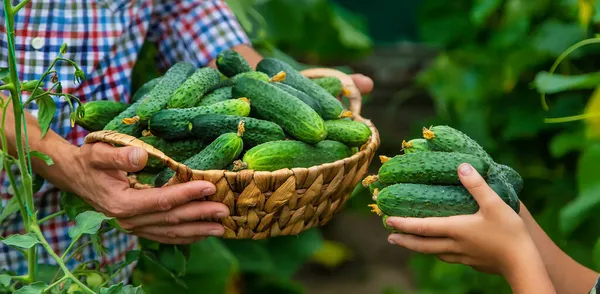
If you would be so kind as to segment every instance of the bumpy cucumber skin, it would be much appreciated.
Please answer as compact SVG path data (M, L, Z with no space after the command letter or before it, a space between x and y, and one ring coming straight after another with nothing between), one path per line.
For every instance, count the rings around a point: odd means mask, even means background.
M146 121L153 114L165 108L171 96L188 78L194 72L195 68L191 63L179 62L172 66L165 74L161 80L146 96L142 103L137 109L136 113L139 117L140 121Z
M144 129L146 125L142 122L129 125L125 124L122 120L125 118L130 118L136 115L136 111L141 104L147 97L143 97L143 98L132 104L126 109L115 117L107 124L102 128L105 130L112 130L124 134L130 135L136 137L141 136Z
M273 171L286 168L305 168L335 161L351 156L351 152L349 147L339 142L326 140L320 142L314 146L300 141L287 140L281 141L274 141L261 144L252 148L245 153L242 160L247 165L247 169L259 171Z
M506 165L498 164L498 168L499 167L501 171L503 171L505 176L507 180L511 185L516 193L520 193L523 187L524 183L522 178L520 174L512 168L511 167Z
M199 140L188 139L180 140L166 140L156 136L149 136L145 137L140 137L139 139L161 151L176 161L180 162L188 158L201 151L206 144ZM144 171L158 172L167 167L162 161L157 158L148 155L148 159Z
M340 80L336 77L327 76L325 77L316 78L312 79L312 81L329 92L332 96L337 97L341 94L342 90L342 84Z
M257 70L265 73L270 76L274 76L281 71L285 71L286 75L286 78L283 82L307 94L318 102L322 110L321 114L324 119L335 119L340 118L345 111L346 111L342 103L327 91L308 78L303 75L291 66L283 61L273 58L265 58L258 63Z
M239 53L233 50L229 49L223 51L217 56L216 63L218 69L224 76L228 77L232 77L238 74L245 72L250 72L254 70L245 59Z
M444 217L457 215L474 214L479 210L479 206L473 197L464 186L456 185L434 185L407 183L401 183L388 186L383 189L378 193L376 201L377 205L384 215L392 216L425 218L426 217ZM507 203L510 201L506 194L506 190L502 187L493 184L489 186Z
M252 111L255 111L260 117L278 124L288 133L298 140L308 143L315 144L325 139L327 134L323 119L311 108L299 99L292 95L274 86L269 83L245 77L242 77L235 83L232 91L233 97L245 97L250 99Z
M237 82L239 80L243 78L250 78L266 82L270 82L270 77L266 74L262 72L253 71L251 72L246 72L238 74L235 76L229 79L229 81L233 84Z
M227 86L225 87L219 88L207 94L203 97L201 99L197 104L196 106L205 106L231 99L232 99L232 86Z
M130 106L128 104L109 100L99 100L97 101L90 101L83 104L84 116L82 119L75 115L75 123L90 132L101 130L112 120Z
M210 90L210 88L216 85L220 82L220 77L219 73L216 69L209 67L204 67L196 70L169 98L167 104L167 108L187 108L195 106L204 95L206 93Z
M341 142L351 147L361 146L367 142L372 133L370 129L366 124L359 122L351 120L326 120L325 125L327 132L327 139Z
M506 176L505 170L501 168L501 166L497 164L493 164L490 168L487 181L488 185L502 188L508 198L508 201L506 201L513 210L518 214L520 210L520 201L517 193L510 182Z
M443 125L435 126L427 130L433 133L433 138L425 138L435 146L435 148L441 151L452 152L456 152L475 155L482 158L491 164L493 160L489 154L474 140L464 133L451 127ZM427 131L423 130L425 134Z
M141 184L150 185L154 185L154 181L157 174L150 172L146 172L145 171L141 172L135 173L136 179L137 182Z
M130 104L132 104L136 102L141 99L144 95L148 94L161 80L162 76L155 78L143 84L135 93L131 98L130 100Z
M398 183L414 183L448 185L461 183L458 177L457 170L459 165L466 162L470 164L486 179L490 165L480 158L473 155L454 152L440 152L432 151L430 152L419 152L395 156L381 166L378 173L380 182L388 185Z
M214 114L206 114L192 119L192 127L191 134L202 141L211 140L227 132L235 132L240 121L244 121L244 134L243 138L245 148L250 148L263 143L285 139L284 133L281 127L275 123L250 117L244 117L232 115Z
M236 133L227 133L220 136L198 153L187 159L182 163L192 169L199 170L219 170L224 169L239 157L243 149L243 139ZM167 183L175 174L173 170L166 168L158 174L155 180L155 186L160 187Z
M410 147L403 147L402 149L406 155L407 154L417 152L436 151L436 149L430 142L425 139L420 138L416 138L411 140L406 143L408 143Z
M148 128L153 135L169 140L186 138L192 136L191 130L192 126L191 122L196 117L211 113L218 114L226 114L247 117L250 112L250 103L244 99L231 99L205 106L201 106L189 108L175 109L165 109L157 112L151 117L148 124Z
M273 82L272 84L281 89L298 98L303 102L312 108L316 112L320 115L321 115L321 108L319 104L316 100L309 96L305 93L290 86L286 84L279 82Z

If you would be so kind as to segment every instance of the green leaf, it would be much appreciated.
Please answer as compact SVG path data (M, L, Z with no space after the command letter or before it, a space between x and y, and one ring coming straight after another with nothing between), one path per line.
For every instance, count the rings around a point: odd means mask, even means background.
M490 15L494 13L499 7L502 2L501 0L476 0L474 6L471 10L471 18L474 23L479 26L486 22Z
M562 23L555 20L551 20L542 24L531 39L531 43L538 52L547 54L553 57L557 57L572 45L579 41L583 40L585 37L584 31L575 23ZM575 56L579 53L574 53L573 56Z
M600 269L600 238L598 238L595 244L592 253L593 251L593 258L595 270L596 270Z
M276 270L272 275L282 278L289 278L299 270L313 255L317 250L323 246L323 240L319 228L313 228L302 233L296 236L284 236L272 238L267 240L267 249L270 254L273 261L274 261Z
M31 156L33 156L43 160L48 166L52 166L54 163L51 157L39 151L33 150L30 152Z
M39 243L39 241L37 237L32 233L28 233L23 235L14 234L7 237L3 240L1 241L5 244L10 246L14 246L27 249L30 248Z
M339 38L340 42L345 46L349 48L363 50L372 47L372 41L369 36L359 30L348 22L343 16L346 11L341 7L337 5L333 5L333 9L338 13L334 13L330 24L338 30Z
M251 33L253 30L253 24L248 17L247 12L251 7L251 4L248 3L248 1L240 0L226 0L226 2L241 25L247 33Z
M14 292L14 294L41 294L43 291L47 286L45 283L39 281L25 286Z
M42 187L45 182L44 178L37 174L33 174L33 193L37 193Z
M38 98L36 101L39 110L38 115L38 120L42 133L41 135L43 138L49 129L55 113L56 111L56 105L54 101L50 95L46 94Z
M62 192L61 194L60 203L61 209L65 210L66 214L70 221L75 220L76 216L86 211L94 211L93 207L86 202L80 197L75 194L68 192Z
M75 218L76 226L71 228L68 233L71 238L74 239L84 234L95 234L99 230L101 225L103 221L113 219L110 217L108 217L101 213L94 211L86 211L76 216L76 220Z
M0 285L5 286L11 285L10 284L11 280L11 276L9 275L4 274L0 274Z
M270 274L275 272L279 269L277 269L268 249L265 242L252 240L239 239L232 239L228 240L223 240L223 242L239 262L241 271L248 273Z
M10 78L9 76L10 72L8 68L0 68L0 80L7 84L10 83Z
M8 201L6 205L2 210L2 212L0 215L0 223L2 223L6 218L15 213L19 211L19 200L18 198L13 196Z
M559 158L565 155L570 152L577 151L585 146L585 140L584 135L582 131L575 132L562 132L553 137L550 142L549 150L553 157Z
M135 286L130 285L126 285L122 282L119 283L111 286L112 287L106 288L101 288L100 291L101 294L143 294L145 293L141 286L133 287Z
M56 277L57 279L61 278L65 275L64 274L56 265L48 264L38 264L38 269L35 278L36 281L41 281L45 283L50 284L52 283L54 278ZM58 276L57 274L58 271Z
M550 94L568 90L587 89L591 89L600 85L600 72L578 75L569 75L551 74L545 71L544 71L537 74L533 83L538 92Z

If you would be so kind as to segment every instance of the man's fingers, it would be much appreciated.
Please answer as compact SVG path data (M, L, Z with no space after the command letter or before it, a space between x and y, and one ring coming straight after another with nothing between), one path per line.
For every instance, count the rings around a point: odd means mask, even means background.
M466 188L478 203L482 209L500 199L500 198L491 188L480 174L469 164L463 162L458 168L458 172L459 178L464 187Z
M362 95L370 93L373 90L374 84L372 79L364 75L360 74L352 74L351 76L356 86L360 92Z
M90 163L94 166L101 169L111 169L120 170L128 172L136 172L142 169L146 165L148 158L147 152L140 147L129 146L127 147L114 147L105 143L95 143L85 149L89 158Z
M452 237L455 227L456 221L453 221L455 217L435 218L437 217L421 218L388 217L386 221L387 225L394 228L399 231L404 233L428 237Z
M458 248L456 245L454 240L447 238L440 238L422 237L413 235L399 234L392 234L388 237L388 241L392 244L395 244L406 248L410 250L427 254L438 254L457 253Z
M119 222L122 227L127 230L132 230L138 227L153 225L173 225L205 219L209 219L213 218L218 219L225 217L229 215L229 209L224 204L215 202L205 201L194 201L164 212L158 212L145 215L140 215L128 218L119 219Z
M156 235L140 233L139 234L135 234L139 237L158 242L164 244L180 245L191 244L202 240L206 238L206 237L183 238L172 238Z
M224 228L221 224L213 222L189 222L184 224L164 226L146 226L134 229L132 234L145 234L168 237L173 239L178 238L194 238L212 236L222 236L224 233Z

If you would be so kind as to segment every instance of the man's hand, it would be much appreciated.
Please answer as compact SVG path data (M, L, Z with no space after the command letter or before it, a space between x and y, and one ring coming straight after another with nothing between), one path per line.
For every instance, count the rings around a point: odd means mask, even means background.
M351 74L350 76L353 80L358 89L362 95L369 94L373 90L374 84L371 78L361 74Z
M73 157L71 180L69 187L97 210L109 216L115 217L123 228L141 237L163 243L176 244L186 244L195 242L209 236L221 236L224 231L223 226L217 223L202 221L204 219L225 217L229 215L229 210L224 204L207 201L195 201L215 193L215 187L212 183L204 181L196 181L165 187L140 190L130 188L126 176L128 172L136 172L142 169L147 162L148 154L140 147L123 147L117 148L104 143L84 144Z

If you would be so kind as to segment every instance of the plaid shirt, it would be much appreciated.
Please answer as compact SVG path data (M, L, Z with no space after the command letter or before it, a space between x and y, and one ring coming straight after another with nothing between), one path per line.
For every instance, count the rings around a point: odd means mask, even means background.
M58 63L56 69L65 93L70 93L80 98L82 102L94 100L112 100L128 102L131 96L131 73L139 52L145 40L153 41L159 48L159 58L156 65L164 70L179 61L188 61L200 67L205 65L221 51L240 44L249 44L248 39L241 28L224 0L188 0L184 1L118 0L34 0L17 14L15 22L16 37L15 44L18 74L21 80L37 80L56 56L62 43L68 43L67 57L75 61L86 75L87 80L81 84L75 84L73 80L74 68L64 63ZM83 261L98 261L103 265L122 261L127 251L135 249L138 243L136 237L113 231L103 235L103 244L108 250L108 256L98 255L91 246L87 246L82 253ZM80 126L71 127L69 117L69 105L62 99L55 99L57 110L50 128L73 144L81 146L86 133ZM56 253L62 254L70 242L68 231L73 225L64 215L44 223L41 230ZM40 219L60 210L59 202L60 192L47 181L36 195L35 200ZM0 270L10 270L20 274L27 273L27 262L23 254L0 243ZM24 223L19 213L15 213L0 223L0 236L24 233ZM0 67L7 67L8 53L4 25L0 29ZM3 208L10 197L8 180L4 171L0 177ZM39 263L55 265L54 261L44 250L39 249ZM116 279L127 280L133 268L133 264ZM37 115L37 106L33 103L30 108L32 115ZM79 262L73 259L67 264L71 268L75 267ZM4 12L0 6L0 21L4 24ZM81 245L90 240L86 234L80 241ZM49 88L51 84L48 77L45 87ZM23 101L28 98L28 93L23 93Z

